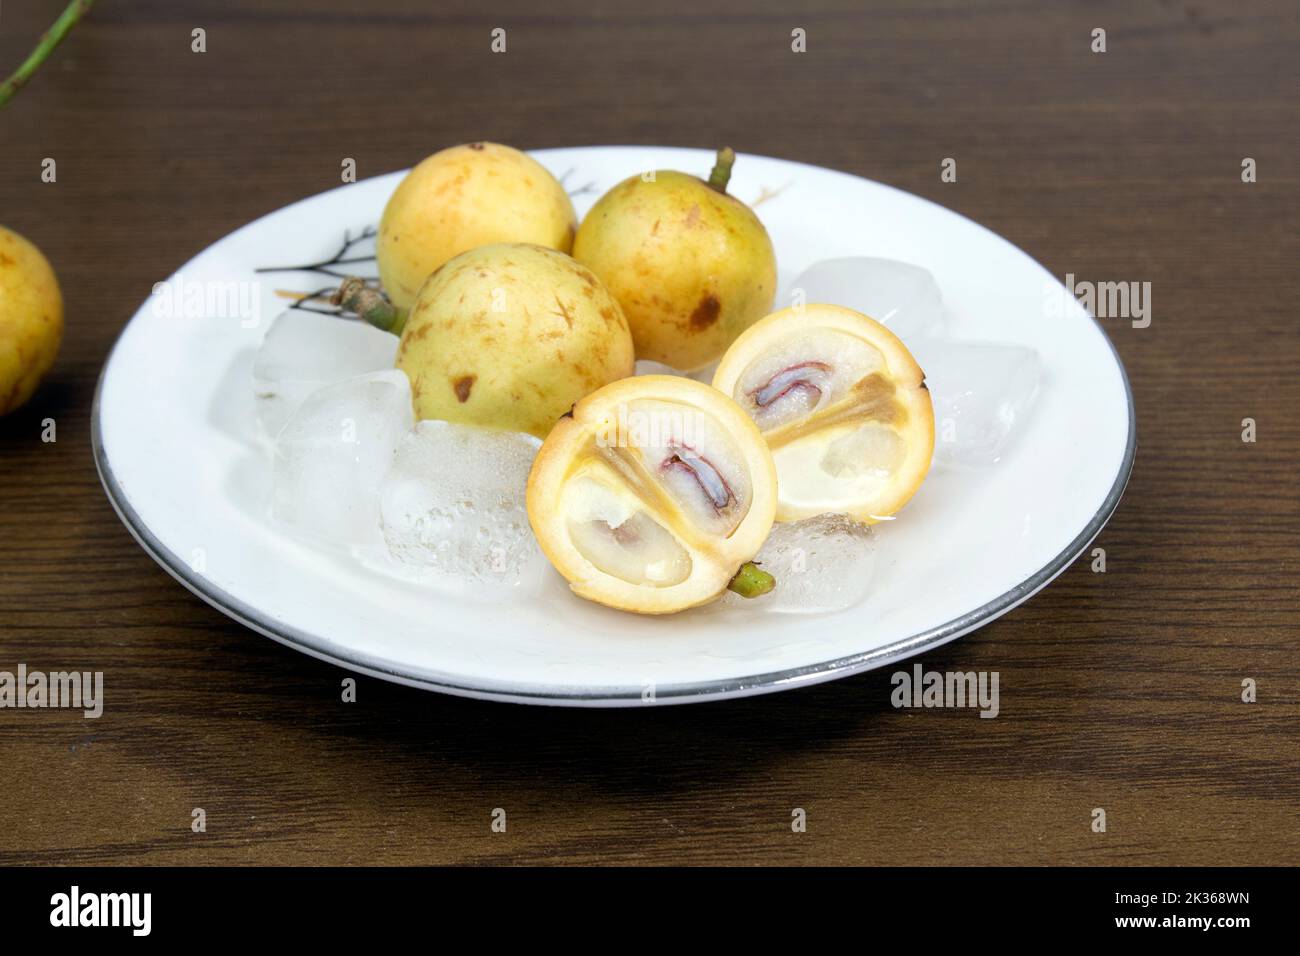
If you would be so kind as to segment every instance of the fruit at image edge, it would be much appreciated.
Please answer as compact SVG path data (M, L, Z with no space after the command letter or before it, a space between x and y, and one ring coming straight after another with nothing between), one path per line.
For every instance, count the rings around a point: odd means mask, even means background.
M496 143L480 142L447 148L423 160L401 181L385 206L376 243L376 256L382 287L395 306L409 308L427 277L454 256L480 246L505 242L526 242L570 252L577 224L576 213L564 188L542 165L518 150Z
M652 180L633 175L612 188L598 200L580 225L573 249L574 257L591 268L619 301L627 315L639 359L650 359L687 373L713 363L742 331L771 311L776 289L776 262L771 240L758 217L746 204L725 192L735 153L723 149L709 181L678 171L656 171Z
M750 563L771 531L776 505L776 476L771 457L755 425L734 402L707 385L676 376L648 375L618 381L584 398L555 426L538 453L528 480L526 501L530 524L543 551L577 595L612 608L647 614L671 613L712 601L730 586L747 597L771 589L771 577Z
M737 339L727 351L715 373L712 386L733 398L758 425L774 457L779 485L778 521L794 521L825 513L846 514L866 523L892 517L918 490L930 468L934 445L934 419L931 399L922 371L904 344L882 324L853 310L833 305L811 304L779 311L761 320Z
M32 396L41 380L53 364L61 342L63 323L63 302L57 279L49 263L37 247L17 233L0 225L0 415L4 415L22 405Z
M633 374L633 348L627 322L617 302L590 271L565 254L536 245L511 243L480 247L453 258L427 279L421 288L402 329L396 364L410 379L416 417L528 432L542 439L575 402L609 383Z

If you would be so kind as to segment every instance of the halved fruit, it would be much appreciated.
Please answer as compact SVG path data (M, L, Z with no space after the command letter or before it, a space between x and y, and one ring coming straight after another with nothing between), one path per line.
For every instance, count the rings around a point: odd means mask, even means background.
M584 398L550 431L537 456L528 481L526 501L530 522L543 551L579 596L616 608L648 614L670 613L711 601L724 591L740 569L761 548L773 524L776 505L776 470L758 428L734 402L707 385L676 376L648 375L615 381Z
M742 334L727 350L715 374L712 386L734 399L758 425L772 453L778 473L777 521L794 521L825 513L845 513L868 523L893 515L912 497L930 468L934 441L933 409L922 371L901 341L883 325L860 313L834 305L812 304L772 313Z

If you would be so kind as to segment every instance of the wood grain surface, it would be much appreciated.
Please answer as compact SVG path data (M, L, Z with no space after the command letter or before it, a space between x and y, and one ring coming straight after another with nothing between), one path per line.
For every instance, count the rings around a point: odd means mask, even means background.
M98 721L67 711L0 710L0 863L235 863L1294 864L1300 854L1300 711L1297 529L1300 524L1300 324L1297 309L1300 18L1293 0L1229 2L727 2L586 3L104 0L0 118L0 221L39 243L56 267L67 299L67 334L57 366L35 400L0 421L0 669L102 669L108 702ZM789 693L705 706L610 712L548 710L454 699L360 678L357 703L340 702L342 671L270 642L205 606L150 560L115 517L98 483L89 448L92 389L113 340L153 285L207 245L255 217L338 183L341 158L355 156L362 178L407 166L440 147L484 137L527 148L612 143L733 147L849 171L934 199L1006 236L1060 277L1153 283L1151 327L1104 321L1133 381L1139 425L1137 464L1121 508L1102 535L1107 573L1082 560L1019 610L923 659L926 668L999 671L1001 716L981 721L973 710L893 710L888 670ZM0 13L0 66L12 69L63 3L6 0ZM508 54L491 55L488 33L508 28ZM940 182L942 158L958 160L958 182ZM57 183L40 182L42 158L57 159ZM1107 53L1090 52L1093 28L1107 29ZM207 30L207 53L190 52L193 28ZM807 53L790 52L793 28L807 30ZM1242 183L1242 158L1257 160L1258 182ZM507 833L490 832L495 807L507 809ZM807 833L791 832L794 807L807 810ZM1244 417L1257 420L1258 441L1240 440ZM57 421L57 443L41 442L43 419ZM1241 701L1243 679L1257 681L1258 702ZM207 811L207 833L191 832L196 807ZM1091 829L1096 807L1107 811L1106 833Z

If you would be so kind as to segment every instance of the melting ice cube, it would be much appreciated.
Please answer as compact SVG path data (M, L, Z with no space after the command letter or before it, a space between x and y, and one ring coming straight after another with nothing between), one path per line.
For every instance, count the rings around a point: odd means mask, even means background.
M257 415L267 435L273 438L307 397L324 385L376 371L393 368L399 338L358 320L291 309L276 318L267 333L254 361L253 372Z
M362 545L373 541L379 523L379 485L393 463L396 448L414 425L409 380L401 370L387 370L320 387L308 396L279 432L273 453L273 517L301 534L341 545Z
M715 361L695 372L685 373L664 364L650 360L637 360L635 367L634 375L638 376L647 375L669 375L688 378L707 384L711 384L715 372L719 363Z
M996 462L1004 455L1030 415L1041 381L1041 363L1036 350L1016 344L928 340L916 343L914 353L924 372L934 405L936 463L978 467Z
M804 303L823 303L839 305L863 313L887 326L909 346L916 338L942 335L946 325L941 294L933 275L922 267L900 261L871 257L849 257L816 262L795 279L791 288L801 291Z
M447 579L444 583L467 582L518 584L528 566L541 557L528 521L525 505L526 481L540 442L530 435L437 421L422 421L400 444L392 468L380 487L381 528L391 556L405 567L436 572Z
M814 613L844 610L862 601L868 595L874 568L875 551L871 528L842 515L823 515L795 522L775 524L768 539L755 560L776 579L776 588L769 595L747 600L727 591L725 602L783 613Z

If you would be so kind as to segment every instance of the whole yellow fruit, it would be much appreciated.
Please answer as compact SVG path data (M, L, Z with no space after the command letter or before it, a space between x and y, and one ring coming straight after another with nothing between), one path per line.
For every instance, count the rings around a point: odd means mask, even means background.
M377 237L376 254L382 286L396 306L409 308L425 280L448 260L478 246L506 242L526 242L570 252L577 224L576 213L563 186L541 165L522 152L500 144L481 142L448 148L423 160L403 179L386 204Z
M718 359L735 337L772 310L776 287L775 253L765 228L749 206L724 192L734 154L728 149L721 152L710 182L676 171L657 171L651 180L636 175L618 184L600 198L582 222L573 246L573 256L592 269L620 302L631 326L638 358L660 362L681 371L695 371Z
M57 279L50 265L37 247L17 233L0 226L0 416L19 407L31 397L41 379L53 364L61 342L63 323L63 302Z
M429 278L420 291L403 327L396 365L410 378L416 417L521 431L544 438L558 419L587 394L634 372L634 353L628 324L617 302L589 270L561 252L533 244L496 244L471 250L452 259Z

